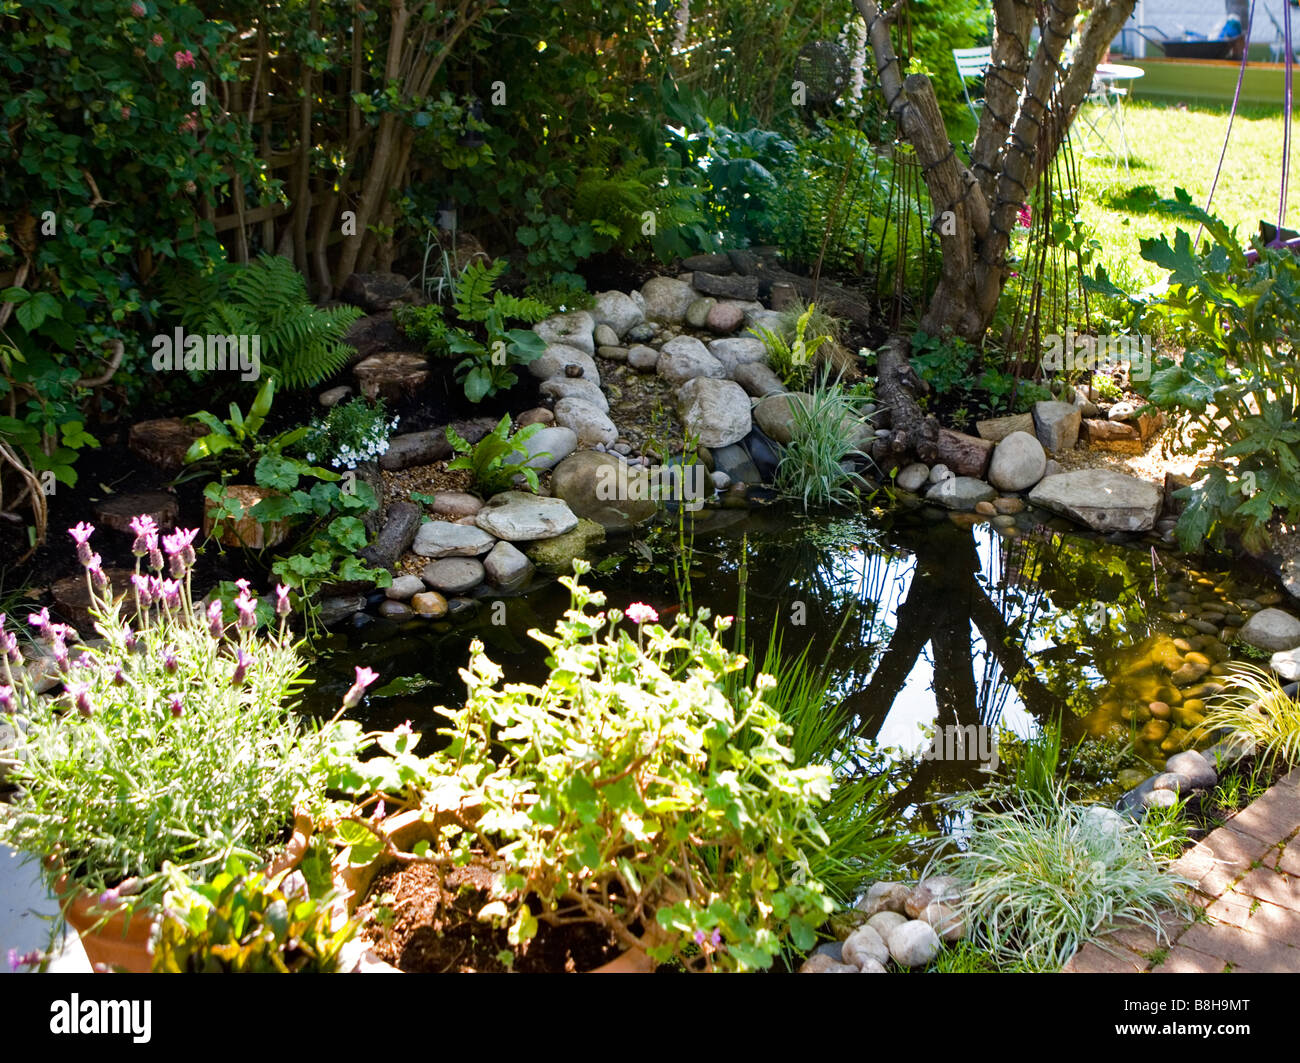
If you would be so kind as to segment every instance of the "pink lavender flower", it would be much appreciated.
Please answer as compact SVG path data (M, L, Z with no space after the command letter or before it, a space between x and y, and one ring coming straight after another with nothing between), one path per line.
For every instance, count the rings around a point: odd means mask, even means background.
M207 606L207 622L211 636L215 639L220 639L224 631L223 610L222 603L218 600L214 600Z
M233 686L239 686L244 682L248 669L254 659L241 648L236 653L236 663L231 682Z
M124 647L129 651L135 650L137 644L137 635L129 628L124 631Z
M86 563L86 570L92 579L96 587L101 591L106 590L109 585L109 579L102 567L102 557L97 553L93 553Z
M145 16L146 12L145 5L137 0L134 1L131 5L131 11L134 16L138 18Z
M136 573L131 576L131 581L141 607L147 608L154 603L154 577Z
M79 562L84 566L88 564L91 556L91 550L89 544L89 539L95 530L94 526L83 521L78 523L75 527L69 529L69 533L74 539L77 545L77 554Z
M85 683L75 683L70 685L69 690L77 710L83 717L90 717L93 713L93 707L89 693L89 685Z
M27 619L28 624L44 636L48 637L47 633L50 623L50 617L48 608L42 607L38 612L30 614Z
M657 622L659 618L658 613L650 606L643 603L633 603L626 611L627 618L639 625L648 622Z
M378 677L378 673L366 667L358 666L355 669L356 680L343 697L343 706L347 709L355 708L365 691Z
M36 967L42 962L42 954L38 951L34 950L23 953L19 953L17 949L11 948L7 950L7 963L11 972L17 973L23 967Z
M191 68L195 68L195 60L191 51L187 49L183 51L178 51L174 53L174 59L177 69Z
M386 806L383 797L380 796L374 810L371 818L374 823L382 820L386 817Z
M151 39L151 43L155 46L161 47L165 43L160 33L155 33Z
M0 685L0 711L11 713L15 711L16 704L15 702L14 689L7 685Z
M240 596L236 599L235 603L238 614L237 621L237 627L242 630L253 630L257 625L255 610L257 603L257 599L249 597L246 591L241 591Z
M126 684L126 675L120 664L114 666L114 670L111 681L116 686L121 686Z
M178 529L163 538L163 546L170 559L172 576L180 579L195 562L195 554L192 544L198 532L198 529Z
M408 736L413 734L412 722L408 719L394 729L394 734Z
M179 581L174 579L160 579L157 585L158 592L167 609L175 609L180 606L181 598L181 585Z
M234 585L242 594L246 595L250 592L251 584L247 578L241 578L234 581Z
M6 617L5 613L0 613L0 651L4 652L12 665L22 665L22 658L16 635L5 628Z
M169 674L175 674L179 666L178 658L174 650L168 649L165 654L163 660L163 668Z
M169 698L169 710L172 716L178 718L183 714L184 702L183 695L179 693L172 693Z
M134 554L138 557L142 557L156 549L158 532L156 524L152 517L145 515L139 515L131 519L129 526L135 537L132 549Z
M278 584L275 589L276 597L276 602L275 609L276 615L282 618L288 616L291 611L289 596L290 596L290 589L282 584Z
M101 893L98 898L98 905L102 908L116 908L122 904L120 892L116 889L111 888Z

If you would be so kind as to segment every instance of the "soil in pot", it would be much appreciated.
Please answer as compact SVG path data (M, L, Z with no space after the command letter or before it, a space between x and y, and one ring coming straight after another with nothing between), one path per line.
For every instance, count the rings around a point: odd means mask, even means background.
M488 903L492 872L481 863L447 871L424 863L390 867L379 874L357 914L362 921L362 934L381 958L407 973L503 973L512 970L525 973L587 972L619 957L625 948L592 923L553 927L541 922L537 935L521 949L509 945L507 931L476 919L478 911ZM514 955L510 966L502 960L502 953Z

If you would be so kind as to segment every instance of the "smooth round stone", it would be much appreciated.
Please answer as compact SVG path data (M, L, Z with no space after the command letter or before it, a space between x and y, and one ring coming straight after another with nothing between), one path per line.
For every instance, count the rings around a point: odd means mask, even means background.
M705 326L710 330L719 334L728 334L733 332L744 323L744 312L738 305L728 302L722 302L714 305L708 312L706 316Z
M597 348L604 347L615 347L619 346L620 338L618 334L613 328L606 324L598 324L594 331L594 342Z
M727 473L717 470L710 474L713 485L719 490L723 490L727 488L731 481Z
M396 602L407 602L414 594L422 592L425 588L425 584L418 576L410 575L402 575L393 578L391 585L385 591L385 596L389 599Z
M1008 514L1000 514L992 518L992 525L999 530L1013 530L1016 525L1015 517Z
M932 876L921 881L909 894L904 906L905 912L914 919L919 919L925 908L932 903L939 901L956 901L960 895L960 882L954 876Z
M861 973L856 966L838 962L824 953L813 953L800 967L797 973L804 974L843 973Z
M456 491L437 491L431 509L435 514L457 520L464 517L472 517L483 507L483 500L472 494Z
M480 528L441 521L433 521L421 525L416 534L412 549L415 554L436 559L456 556L471 557L485 553L495 545L495 538Z
M577 518L562 499L537 497L523 492L509 491L494 496L475 518L478 526L496 537L513 542L552 538L571 530L577 526Z
M634 369L640 372L651 373L655 371L661 353L650 346L638 345L631 348L628 353L627 362Z
M900 912L888 910L882 910L871 916L867 921L867 925L874 929L882 939L887 941L889 934L895 929L908 921L908 917Z
M1024 500L1016 497L1000 497L993 500L993 505L999 514L1013 515L1023 512L1026 508L1026 504Z
M391 600L384 600L378 607L378 614L384 618L398 621L409 618L414 614L411 607L403 601Z
M1190 750L1169 757L1166 763L1166 771L1175 772L1187 779L1191 789L1208 789L1217 784L1218 776L1215 767L1207 757L1198 751Z
M411 600L411 608L419 615L435 619L445 616L448 610L448 604L443 595L432 591L428 591L415 595Z
M888 972L885 966L870 957L864 957L857 968L859 973L869 973L886 974Z
M448 600L447 607L447 615L450 620L457 621L466 619L477 610L477 604L474 600L462 597L455 597Z
M890 954L886 945L875 930L868 926L862 926L853 932L842 944L842 957L844 962L859 966L864 959L870 959L880 964L887 962Z
M953 943L966 936L966 923L955 906L941 901L935 901L925 907L918 918L930 925L944 942Z
M928 481L930 473L929 467L922 463L911 463L903 468L897 475L895 482L900 489L915 493L919 491Z
M1244 642L1259 649L1274 652L1289 650L1300 646L1300 620L1281 610L1273 608L1265 608L1253 614L1240 631L1240 638ZM1265 600L1270 595L1259 595L1260 604L1269 605Z
M687 310L685 319L687 324L694 328L704 328L710 312L717 304L717 300L711 297L700 297L693 301Z
M1173 790L1165 789L1152 789L1142 796L1141 802L1143 806L1148 808L1153 807L1171 808L1177 804L1178 796Z
M624 338L634 343L645 343L654 338L657 329L651 324L643 322L630 328Z
M894 881L878 881L870 886L865 896L855 906L870 917L880 912L902 913L912 887L905 883Z
M992 503L987 501L983 501L976 504L973 511L979 514L987 516L995 516L996 510Z
M422 573L424 581L434 590L448 594L458 594L471 589L484 581L485 571L483 564L477 558L461 557L450 557L427 564Z
M931 484L936 484L946 480L954 478L954 474L945 464L937 464L930 469L928 479Z
M1170 790L1177 794L1188 788L1188 781L1178 773L1167 771L1156 776L1152 784L1154 790Z
M517 418L517 423L520 428L526 427L532 424L551 424L554 420L554 415L552 411L544 407L538 407L526 411Z
M1164 720L1169 719L1172 711L1169 705L1160 701L1154 701L1149 704L1148 709L1153 717Z
M941 948L941 942L934 929L927 923L920 920L912 920L896 928L890 935L887 943L891 958L901 966L913 968L926 966L936 958Z
M604 346L604 345L597 348L597 354L601 357L611 361L619 362L623 362L627 361L628 355L628 348L621 346L614 345Z

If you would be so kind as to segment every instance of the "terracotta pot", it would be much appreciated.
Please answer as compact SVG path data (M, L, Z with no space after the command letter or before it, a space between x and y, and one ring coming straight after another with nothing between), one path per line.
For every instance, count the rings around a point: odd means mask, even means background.
M149 973L152 966L150 942L157 911L132 912L128 904L123 904L105 919L108 909L99 906L96 897L72 883L66 875L60 875L54 885L55 893L63 899L63 914L68 924L78 931L87 956L96 969L121 970L130 973ZM295 816L294 833L284 852L273 859L267 869L267 874L273 876L293 868L303 859L313 830L313 820L307 813L299 811Z
M421 841L436 842L439 831L457 809L449 808L434 810L433 819L426 819L424 811L418 810L399 813L384 821L383 832L398 850L408 852ZM335 861L335 877L341 888L347 916L352 916L369 891L377 875L394 862L391 856L382 854L370 863L362 866L349 866L340 858ZM611 960L585 973L653 973L658 965L643 950L633 947ZM383 961L371 950L367 949L359 959L356 970L377 973L400 973L397 968ZM468 807L464 812L474 815Z

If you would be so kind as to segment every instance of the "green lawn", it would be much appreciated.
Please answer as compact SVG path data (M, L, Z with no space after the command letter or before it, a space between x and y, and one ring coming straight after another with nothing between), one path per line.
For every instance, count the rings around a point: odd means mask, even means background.
M1126 107L1126 132L1132 155L1128 174L1122 166L1115 170L1110 158L1087 157L1080 162L1083 191L1082 215L1086 231L1102 245L1099 258L1118 285L1135 291L1163 278L1163 272L1141 258L1138 240L1174 230L1171 220L1123 202L1127 193L1142 185L1153 186L1162 197L1171 196L1175 187L1185 188L1202 206L1213 181L1227 121L1227 110L1182 109L1178 106L1135 102ZM1212 208L1247 240L1255 233L1260 220L1276 221L1284 124L1280 109L1254 108L1239 111ZM1295 205L1300 196L1300 148L1292 141L1293 188L1288 203L1288 228L1300 228L1300 212Z

